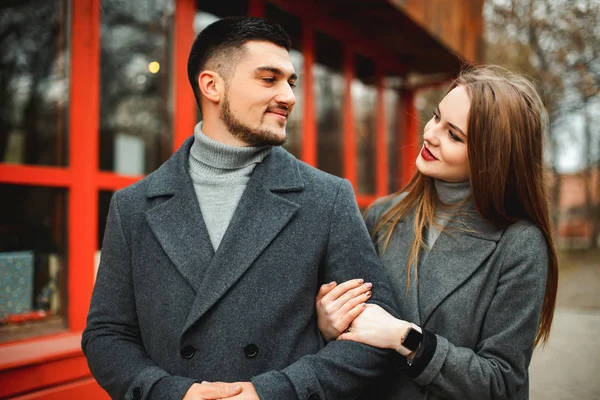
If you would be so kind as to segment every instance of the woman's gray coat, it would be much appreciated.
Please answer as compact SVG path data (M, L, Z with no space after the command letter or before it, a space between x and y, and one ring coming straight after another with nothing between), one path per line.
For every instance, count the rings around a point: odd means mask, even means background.
M530 223L520 222L505 229L495 229L473 213L448 224L451 234L445 229L418 266L418 279L412 274L410 289L407 293L407 261L414 236L413 229L414 216L410 214L398 224L384 253L380 234L374 241L394 290L401 318L419 325L437 335L437 347L430 363L417 378L411 379L402 372L407 366L404 358L398 357L396 368L391 368L379 384L375 385L366 399L528 399L528 368L532 354L544 296L548 265L547 244L540 230ZM367 228L372 232L378 219L399 198L389 197L377 202L366 217ZM466 222L473 232L465 231L459 221Z

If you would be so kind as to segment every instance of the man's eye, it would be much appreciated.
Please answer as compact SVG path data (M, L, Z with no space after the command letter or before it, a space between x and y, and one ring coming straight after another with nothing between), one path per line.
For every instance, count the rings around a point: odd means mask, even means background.
M272 83L276 80L273 78L262 78L263 81L268 83Z

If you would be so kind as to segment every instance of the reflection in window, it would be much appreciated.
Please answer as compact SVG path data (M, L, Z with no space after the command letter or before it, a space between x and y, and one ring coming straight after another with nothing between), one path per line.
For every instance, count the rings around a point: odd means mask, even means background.
M129 175L150 173L171 155L172 130L171 125L172 114L170 85L172 79L171 68L172 28L174 0L160 0L149 2L145 0L102 0L101 29L100 163L101 169Z
M388 151L389 169L389 176L388 191L392 193L399 190L401 185L399 173L399 169L400 163L398 147L399 140L398 135L399 130L400 96L398 88L399 84L398 79L390 78L386 78L384 82L384 101L386 124L386 130Z
M24 2L3 2L0 6L0 162L23 164L62 166L68 164L66 151L68 122L67 118L69 85L68 74L69 53L67 44L68 14L67 0L35 0Z
M66 326L66 265L65 261L66 239L66 190L58 189L2 184L0 188L0 224L0 341L8 341L63 330Z
M290 52L290 57L296 73L298 77L294 91L296 102L292 112L289 117L286 128L287 140L284 147L297 158L301 158L303 119L303 99L304 95L302 82L304 70L304 57L301 51L300 45L302 42L302 24L299 18L288 13L271 3L266 3L266 15L267 19L280 25L289 34L292 41L292 48Z
M373 62L357 54L356 59L356 77L352 82L351 88L355 130L357 149L358 192L365 194L374 194L376 190L376 170L375 166L376 128L377 89L375 79L375 66Z
M322 170L338 176L343 176L343 105L345 90L345 79L342 72L343 60L343 50L341 44L317 31L316 40L316 62L313 68L315 101L316 105L318 141L317 167Z

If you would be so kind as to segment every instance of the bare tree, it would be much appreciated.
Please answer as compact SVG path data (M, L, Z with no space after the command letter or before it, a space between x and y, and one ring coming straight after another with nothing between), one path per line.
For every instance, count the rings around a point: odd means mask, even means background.
M487 0L485 10L487 33L487 60L513 69L517 69L533 78L548 111L549 121L547 136L549 167L553 177L551 192L553 200L552 213L556 228L559 215L558 203L560 192L559 153L562 148L561 143L575 137L565 137L563 121L578 112L584 115L584 146L586 150L584 170L586 175L587 217L594 222L594 235L598 235L599 223L592 212L590 171L600 149L592 145L599 134L588 121L591 117L589 105L598 99L600 33L598 20L600 0Z

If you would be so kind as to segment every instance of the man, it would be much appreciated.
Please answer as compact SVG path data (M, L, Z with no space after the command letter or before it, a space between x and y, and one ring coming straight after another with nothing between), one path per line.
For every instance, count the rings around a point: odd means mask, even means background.
M82 345L92 372L102 387L114 398L149 399L213 399L236 395L233 399L346 399L354 397L385 368L388 352L353 342L335 341L325 345L316 324L315 296L321 283L359 278L374 285L372 300L390 310L393 298L355 202L351 184L301 163L280 147L286 138L285 124L296 100L292 91L296 78L288 52L291 40L280 27L258 18L238 17L213 22L195 40L188 62L188 76L204 118L193 134L169 160L143 180L115 194L111 202L101 259ZM239 382L233 385L218 382Z

